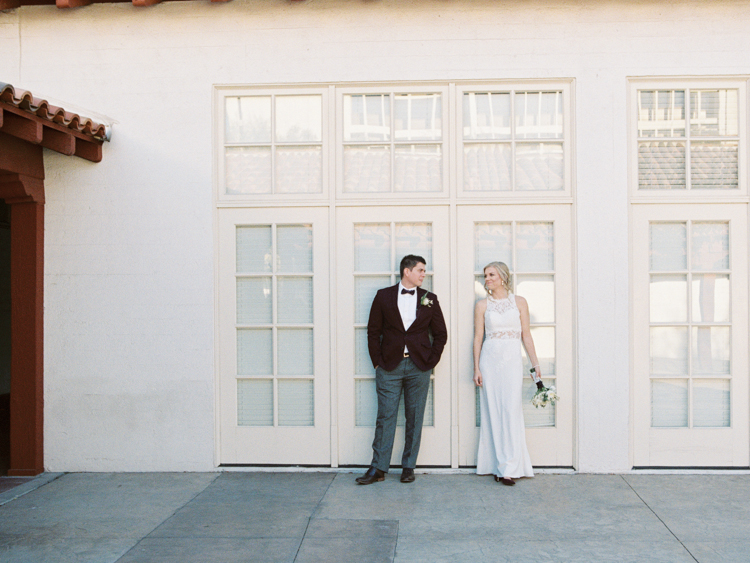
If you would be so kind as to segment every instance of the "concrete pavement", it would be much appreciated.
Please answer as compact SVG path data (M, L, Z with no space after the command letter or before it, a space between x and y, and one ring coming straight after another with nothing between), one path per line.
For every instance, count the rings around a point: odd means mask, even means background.
M415 484L400 484L397 469L382 483L359 487L353 480L361 472L268 472L103 474L81 473L42 476L0 496L0 563L224 563L247 562L267 563L389 562L403 563L552 562L744 562L750 560L750 475L704 475L540 475L510 488L471 474L418 474Z

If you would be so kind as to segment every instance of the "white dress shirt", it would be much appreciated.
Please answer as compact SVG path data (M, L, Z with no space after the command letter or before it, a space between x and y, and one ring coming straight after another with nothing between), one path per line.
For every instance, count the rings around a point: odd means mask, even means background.
M414 295L406 294L401 293L402 289L406 289L399 281L398 294L398 307L405 330L408 330L416 318L417 298L417 288L412 288L414 291ZM408 353L407 347L405 346L404 352Z

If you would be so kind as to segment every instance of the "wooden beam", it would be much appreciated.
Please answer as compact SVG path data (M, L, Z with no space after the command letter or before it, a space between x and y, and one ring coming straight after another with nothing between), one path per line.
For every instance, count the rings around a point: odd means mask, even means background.
M163 0L132 0L132 4L137 7L146 7L154 5L159 3Z
M45 126L43 129L43 139L41 145L46 148L68 156L74 155L76 140L73 135Z
M44 167L42 146L28 143L10 135L0 132L0 174L5 171L35 178L44 179Z
M56 0L56 6L61 9L75 8L90 5L92 2L92 0Z
M3 111L3 122L0 128L0 132L6 133L23 140L36 144L41 143L43 138L42 129L42 123L37 121L20 116L8 111Z
M89 141L79 138L75 138L75 150L74 155L87 160L97 163L102 160L102 143Z

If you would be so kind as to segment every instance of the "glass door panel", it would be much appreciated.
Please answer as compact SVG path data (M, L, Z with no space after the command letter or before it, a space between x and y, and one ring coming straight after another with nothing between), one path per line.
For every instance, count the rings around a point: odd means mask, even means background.
M746 220L740 209L723 205L699 206L664 206L635 207L633 280L634 294L634 411L635 440L634 463L635 467L672 466L744 466L748 465L746 380L747 350L740 342L747 329L747 291Z
M259 464L270 463L330 464L330 438L328 316L328 238L327 213L321 210L287 208L272 211L257 209L223 209L219 211L220 246L219 273L219 446L221 463Z
M475 466L479 422L477 390L473 383L473 308L476 301L486 297L483 282L483 267L493 261L502 261L508 265L517 295L525 297L529 303L531 330L545 383L555 385L563 398L558 405L535 409L530 402L536 388L528 374L531 366L524 353L523 407L527 441L533 464L537 466L573 466L573 460L573 397L572 286L570 212L569 206L504 206L460 207L458 211L458 241L470 241L461 245L457 258L459 283L458 288L458 307L463 313L459 318L458 349L459 371L458 391L459 417L459 465Z
M339 245L337 276L339 425L339 463L343 465L368 465L371 459L377 403L375 388L375 371L370 360L367 343L367 324L373 298L378 290L398 283L400 277L399 266L401 258L407 254L421 255L427 262L427 275L422 287L434 292L447 303L442 308L447 324L449 320L450 287L448 245L448 209L444 207L433 208L370 207L366 208L341 208L337 210L337 238ZM434 371L428 398L418 465L437 465L450 466L450 354L447 346L440 362ZM403 441L403 398L399 410L398 426L392 461L393 466L400 464ZM416 120L410 121L420 135L427 135Z

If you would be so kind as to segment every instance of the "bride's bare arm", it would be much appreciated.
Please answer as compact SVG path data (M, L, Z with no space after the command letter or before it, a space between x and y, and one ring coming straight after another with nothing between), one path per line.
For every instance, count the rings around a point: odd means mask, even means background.
M530 320L528 304L524 297L516 296L516 304L519 309L522 329L522 341L532 365L532 366L536 367L536 374L540 377L542 376L532 336L530 332Z
M479 366L479 362L484 333L484 316L487 305L487 299L482 299L476 303L475 307L474 324L474 339L473 346L474 368L474 375L473 379L476 386L482 386L482 377Z

